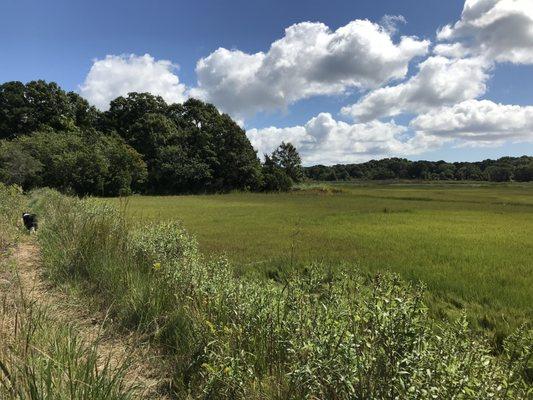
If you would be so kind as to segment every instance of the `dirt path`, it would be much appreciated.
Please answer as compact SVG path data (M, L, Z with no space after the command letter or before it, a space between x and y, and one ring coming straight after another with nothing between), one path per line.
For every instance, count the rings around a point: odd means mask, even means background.
M134 384L140 388L137 394L138 398L157 399L165 399L169 398L162 394L165 390L164 365L162 357L136 334L122 335L107 327L108 322L105 314L89 310L80 303L76 303L76 299L52 285L44 278L40 262L40 253L37 245L33 239L23 239L12 252L10 257L14 263L14 267L9 270L0 270L0 292L3 296L3 304L4 314L8 314L2 321L4 325L10 323L9 310L15 310L17 301L21 300L26 304L35 304L45 307L49 316L58 323L73 323L80 338L90 342L99 338L98 352L103 364L108 358L112 364L117 365L127 358L131 367L126 371L125 384ZM0 330L7 327L0 326Z

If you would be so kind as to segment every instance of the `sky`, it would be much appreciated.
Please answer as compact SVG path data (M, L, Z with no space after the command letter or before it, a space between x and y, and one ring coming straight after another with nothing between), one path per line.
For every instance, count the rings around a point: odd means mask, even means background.
M387 157L455 161L474 161L482 159L533 154L533 0L382 0L366 1L344 0L247 1L93 0L0 0L0 82L42 79L56 82L66 90L77 92L103 111L112 99L132 91L146 91L162 96L168 102L181 102L192 96L213 103L221 110L230 114L244 129L259 154L272 151L282 141L290 141L298 148L306 165L360 162Z

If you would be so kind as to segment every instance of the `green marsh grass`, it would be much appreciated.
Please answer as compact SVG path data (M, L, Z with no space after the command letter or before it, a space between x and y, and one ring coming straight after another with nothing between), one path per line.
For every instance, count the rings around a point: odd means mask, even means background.
M202 252L209 254L225 254L239 269L252 274L276 276L295 266L318 262L332 266L347 263L364 272L392 271L412 282L424 281L430 295L429 304L434 315L455 317L467 309L471 321L483 328L500 332L506 332L533 317L533 184L490 184L477 182L470 184L444 183L422 184L363 184L311 185L291 193L275 194L234 193L222 195L182 196L133 196L128 199L127 213L131 224L179 220L198 240Z
M533 345L533 331L524 326L505 339L497 355L486 336L473 333L464 315L453 322L437 323L429 317L424 298L425 288L404 282L397 274L361 274L349 266L332 268L326 263L293 264L287 273L275 280L240 273L224 258L203 256L194 240L179 223L172 220L149 224L133 224L120 211L97 199L77 200L49 191L33 193L33 206L44 218L39 236L45 268L56 282L81 288L87 299L107 309L119 328L140 331L165 351L173 368L173 389L177 398L200 399L379 399L402 398L525 399L532 395L531 376ZM296 229L286 248L296 248Z

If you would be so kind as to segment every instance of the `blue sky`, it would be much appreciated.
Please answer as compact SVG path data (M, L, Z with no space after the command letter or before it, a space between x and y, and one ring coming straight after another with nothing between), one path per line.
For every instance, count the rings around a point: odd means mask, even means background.
M102 93L122 94L123 90L143 88L177 101L192 95L211 101L240 121L247 130L254 146L265 152L282 140L291 140L301 148L306 163L352 162L389 156L404 156L411 159L477 160L485 158L533 153L533 126L526 121L532 114L533 92L533 3L529 0L468 0L462 17L465 0L311 1L213 1L191 2L165 1L55 1L3 0L0 4L0 81L44 79L57 82L65 89L79 92L95 104ZM284 53L288 61L268 51L274 41L286 38L285 30L306 21L316 23L307 27L330 44L317 46L310 55L312 65L328 65L318 72L314 66L301 71L299 66L306 58L293 60L291 53ZM409 82L428 58L439 58L439 66L429 70L458 67L438 76L449 76L450 83L439 81L445 88L453 84L454 74L464 80L465 88L460 87L448 96L423 92L420 88L436 80ZM495 23L474 29L476 22L487 20L487 16L511 27L506 31L510 39L499 43L492 33ZM391 65L390 52L399 49L401 37L416 37L417 50L398 50L403 63ZM373 52L380 52L372 62L375 69L390 68L390 72L374 76L371 71L362 72L357 63L364 62L362 55ZM397 32L385 26L384 15L404 17L396 25ZM340 38L347 41L344 51L324 55ZM436 45L461 44L461 51L453 53L446 49L436 50ZM271 68L272 62L296 62L289 69ZM260 67L252 56L259 52L266 55ZM309 49L308 43L297 43L294 53ZM405 83L410 84L411 101L405 100ZM473 60L474 66L462 67L457 60ZM389 105L383 103L390 95L401 96ZM200 58L206 60L204 70L195 69ZM301 76L306 78L293 88L290 83ZM390 47L383 47L381 38L390 38ZM365 49L357 50L357 44L368 40ZM240 68L248 72L240 77L233 72ZM220 48L228 49L221 59L216 51ZM436 33L450 23L450 32ZM467 84L477 79L479 85L468 88ZM352 23L369 19L371 25ZM424 98L431 107L419 107ZM135 57L150 56L137 64ZM160 76L166 77L164 81L153 83ZM338 28L350 27L348 34ZM476 120L464 122L465 115ZM355 105L352 111L340 110ZM115 57L103 64L107 56ZM398 99L405 103L397 108Z

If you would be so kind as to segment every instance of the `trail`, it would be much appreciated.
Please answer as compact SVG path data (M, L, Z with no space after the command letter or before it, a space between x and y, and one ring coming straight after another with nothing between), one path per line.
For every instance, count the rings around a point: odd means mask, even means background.
M0 331L10 327L2 326L14 321L15 315L10 315L16 313L17 295L26 304L33 304L44 307L49 315L55 322L63 324L69 323L74 324L77 333L80 338L88 342L99 339L98 350L99 358L103 366L106 360L110 360L111 365L117 365L127 359L129 367L124 380L125 384L139 387L135 397L143 399L170 399L163 393L168 382L165 378L163 357L137 334L133 333L126 335L108 327L109 321L104 313L92 311L74 296L70 296L59 288L53 285L44 277L40 259L40 250L34 239L24 239L14 248L10 257L14 264L14 268L7 270L0 268L0 292L3 303L4 314L8 313L0 323Z

